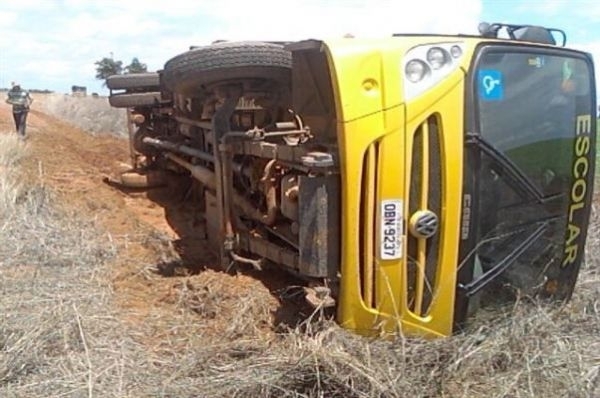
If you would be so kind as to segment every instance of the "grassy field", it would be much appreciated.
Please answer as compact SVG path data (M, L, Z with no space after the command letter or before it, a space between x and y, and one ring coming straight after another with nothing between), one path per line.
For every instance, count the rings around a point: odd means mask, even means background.
M553 309L525 299L487 319L479 318L467 334L430 342L398 336L393 342L362 338L341 330L332 322L316 316L299 327L262 333L270 316L264 304L268 298L253 294L251 289L236 292L222 289L214 271L207 271L201 280L191 278L174 292L178 316L169 320L150 314L145 323L133 326L116 309L109 262L120 253L109 230L104 232L92 215L77 214L60 202L46 183L42 169L36 181L23 184L18 165L30 155L27 147L10 134L0 134L0 387L0 397L470 397L600 397L600 215L594 206L586 263L574 299L568 306ZM201 323L216 316L225 302L232 317L219 334L202 333ZM163 336L160 340L148 342L145 335ZM147 278L160 278L148 273Z

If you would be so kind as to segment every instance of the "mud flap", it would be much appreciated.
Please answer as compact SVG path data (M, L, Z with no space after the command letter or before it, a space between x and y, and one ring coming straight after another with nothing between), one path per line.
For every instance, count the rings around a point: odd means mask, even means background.
M313 177L300 176L298 180L299 184L299 243L300 253L299 270L301 274L313 277L331 278L335 277L339 269L340 255L340 199L339 176L335 175Z

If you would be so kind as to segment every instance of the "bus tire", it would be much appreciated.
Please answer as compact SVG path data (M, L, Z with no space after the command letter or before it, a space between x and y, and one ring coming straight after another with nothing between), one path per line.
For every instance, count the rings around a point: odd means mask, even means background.
M289 85L291 81L291 53L279 44L259 42L224 42L208 46L195 48L172 58L165 63L163 75L163 81L167 89L174 92L192 97L200 91L203 86L224 81L236 81L248 79L261 79L275 81L282 84Z

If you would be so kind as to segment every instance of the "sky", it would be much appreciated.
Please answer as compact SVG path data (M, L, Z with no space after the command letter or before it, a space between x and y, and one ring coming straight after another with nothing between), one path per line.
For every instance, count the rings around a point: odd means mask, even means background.
M127 66L135 56L152 71L162 69L166 61L194 45L206 45L216 40L267 40L280 41L340 37L348 33L361 37L382 37L397 33L456 33L477 34L477 24L482 21L540 25L562 29L567 33L569 46L593 53L600 72L600 0L317 0L222 0L218 1L198 0L0 0L0 87L8 87L13 80L28 89L45 89L67 93L73 85L86 86L88 91L105 95L109 92L95 76L95 62L105 57L112 57Z

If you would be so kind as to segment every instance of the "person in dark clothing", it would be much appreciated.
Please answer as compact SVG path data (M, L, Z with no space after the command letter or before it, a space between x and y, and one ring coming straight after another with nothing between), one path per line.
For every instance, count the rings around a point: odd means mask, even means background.
M33 101L28 91L21 88L19 84L13 83L11 90L9 90L6 102L13 106L13 116L17 133L20 138L25 138L26 121L30 106Z

